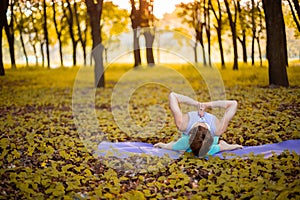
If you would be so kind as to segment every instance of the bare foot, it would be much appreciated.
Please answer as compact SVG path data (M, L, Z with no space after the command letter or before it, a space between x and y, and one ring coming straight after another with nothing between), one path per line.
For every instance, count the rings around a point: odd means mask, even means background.
M221 151L228 150L233 150L243 148L243 147L242 145L234 144L229 144L226 142L222 140L220 140L219 145L220 145L220 149Z

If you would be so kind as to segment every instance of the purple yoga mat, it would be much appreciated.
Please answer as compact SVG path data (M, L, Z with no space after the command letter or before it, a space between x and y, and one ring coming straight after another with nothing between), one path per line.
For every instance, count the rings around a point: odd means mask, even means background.
M105 141L102 141L98 146L98 151L95 153L100 156L110 156L108 155L115 156L121 158L125 158L133 154L145 154L162 157L167 155L171 158L173 159L177 159L181 156L182 152L158 148L153 147L153 145L148 143L138 142L121 142L113 143Z
M278 143L268 144L257 146L246 146L242 149L238 149L236 150L219 152L219 153L212 155L215 157L219 157L223 159L224 159L223 154L224 152L229 153L227 154L225 159L228 159L236 157L248 158L250 153L252 153L255 155L264 155L264 158L268 158L272 156L274 152L276 155L280 155L283 151L287 150L291 152L293 152L293 151L299 155L300 155L300 140L288 140Z
M114 143L103 141L98 146L97 155L102 156L110 155L115 156L121 158L125 158L132 154L145 154L162 157L166 155L173 159L178 159L182 154L182 152L169 150L158 148L154 148L152 144L145 143L139 142L122 142ZM217 156L223 159L230 159L238 156L244 158L244 159L249 158L249 154L253 153L255 155L264 155L265 158L271 157L274 153L278 155L282 153L283 151L287 150L291 152L295 151L294 152L300 155L300 140L290 140L282 142L272 144L268 144L257 146L246 146L242 149L239 149L230 151L226 151L220 152L212 156L216 157ZM231 155L228 155L224 158L222 154L225 152Z

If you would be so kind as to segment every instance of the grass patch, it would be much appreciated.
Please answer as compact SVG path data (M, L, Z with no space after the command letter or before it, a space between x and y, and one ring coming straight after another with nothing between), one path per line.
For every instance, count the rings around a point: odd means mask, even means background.
M261 198L266 199L298 199L300 195L300 168L299 155L287 153L266 159L255 155L248 160L221 160L217 158L206 160L194 158L188 153L178 160L170 162L157 170L147 170L141 173L133 173L109 168L111 162L95 158L79 137L72 110L74 82L79 68L61 68L48 70L40 68L22 68L17 70L6 70L6 76L0 78L0 119L0 158L0 199L102 199L196 199L200 198L239 199ZM161 141L166 142L173 140L178 134L168 107L168 93L172 90L185 93L190 86L195 93L195 97L208 102L211 98L204 74L210 70L200 66L200 73L189 65L174 65L167 69L162 67L132 69L128 64L109 66L105 74L107 86L105 89L97 89L95 93L96 117L101 131L109 141L140 141L154 143ZM226 133L222 138L230 143L237 143L248 146L278 142L291 139L300 139L299 124L300 91L299 82L300 67L290 65L288 72L291 88L268 89L267 68L242 66L238 72L230 69L219 70L221 79L224 84L226 99L237 99L239 108ZM122 78L126 81L121 84L124 93L117 93L115 98L129 96L129 117L146 132L153 122L164 125L160 130L152 131L146 137L142 132L129 133L119 127L112 113L111 106L112 94ZM91 135L91 142L96 141L98 135ZM151 111L159 105L158 113ZM126 119L126 114L122 113L119 118ZM92 68L86 67L87 72L92 72ZM182 107L186 112L192 108ZM133 93L125 93L133 88Z

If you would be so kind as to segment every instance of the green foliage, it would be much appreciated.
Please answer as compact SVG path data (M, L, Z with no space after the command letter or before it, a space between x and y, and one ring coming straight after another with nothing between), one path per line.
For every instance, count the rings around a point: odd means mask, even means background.
M252 156L247 161L237 158L230 160L222 160L218 157L207 160L194 158L191 154L185 153L179 160L163 162L147 156L138 159L132 155L127 161L132 169L142 165L150 166L139 173L132 171L122 171L116 167L120 161L111 158L97 159L86 148L79 137L73 120L72 107L72 88L78 68L44 70L44 69L29 69L8 70L6 77L0 77L0 107L1 113L0 134L0 199L146 199L299 199L300 193L300 169L299 154L285 152L280 155L265 159L260 156ZM227 133L221 138L230 143L238 143L244 145L256 145L300 138L299 129L299 79L300 71L298 67L290 66L288 70L291 88L267 88L267 69L243 66L239 71L221 70L226 90L226 98L238 100L239 106L237 114L230 124ZM130 136L118 128L113 119L110 108L110 98L114 85L129 66L113 66L107 70L107 88L96 90L96 106L100 127L109 141L140 141L152 143L160 141L167 142L174 139L177 131L168 108L168 88L149 84L137 89L131 99L130 113L136 123L144 125L150 121L145 112L150 104L159 104L166 108L166 125L155 136L147 137L137 134ZM189 66L172 66L187 79L195 90L198 98L206 101L210 100L205 83L201 77ZM152 69L137 69L141 71L146 70L148 75L162 74L161 78L168 78L180 92L184 90L182 82L174 79L161 71L158 66Z

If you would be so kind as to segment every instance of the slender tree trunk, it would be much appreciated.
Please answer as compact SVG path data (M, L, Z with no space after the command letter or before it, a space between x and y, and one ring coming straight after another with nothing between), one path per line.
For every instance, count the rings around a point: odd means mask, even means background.
M53 19L55 30L56 32L59 45L59 51L60 59L61 67L65 66L64 65L63 59L62 46L62 39L61 41L62 29L64 28L61 28L59 31L56 17L56 10L55 5L56 5L54 0L52 0L53 17ZM61 20L61 27L62 27L63 21L63 17Z
M11 16L10 24L9 25L6 17L5 20L5 30L9 46L9 49L11 61L11 67L12 69L16 69L15 57L14 44L14 28L13 24L14 14L13 10L14 2L11 2L10 8Z
M227 68L225 66L224 54L222 42L222 13L221 6L219 0L217 1L218 5L218 9L219 17L218 17L214 8L211 2L211 0L209 0L209 4L211 9L212 10L216 20L217 20L217 26L214 26L217 32L218 41L220 53L221 61L222 70L223 69Z
M236 9L236 5L234 5L235 7L235 19L233 20L229 5L228 0L224 0L227 12L230 25L232 34L233 47L234 51L234 59L233 70L238 70L238 59L237 42L236 25L236 13L237 15ZM234 2L233 2L234 4L236 3Z
M208 1L207 8L206 7L206 3L204 0L204 7L205 19L206 23L205 27L207 39L208 45L208 52L209 66L213 65L212 64L211 59L211 41L210 24L210 5Z
M198 40L202 49L203 63L205 67L207 64L205 50L203 39L203 25L204 24L200 25L200 30L196 29L196 43Z
M26 67L30 66L29 65L28 56L26 50L25 43L24 42L23 35L22 31L19 30L20 34L20 39L22 47L23 52L25 57L26 63Z
M0 5L0 76L4 76L5 75L5 71L3 62L3 58L2 43L2 35L3 37L2 32L3 28L5 25L6 19L7 21L6 17L6 13L8 8L8 4L9 4L8 0L3 0Z
M254 44L255 46L256 30L255 15L255 8L256 6L254 0L251 0L251 8L252 6L251 12L251 16L252 30L252 34L251 49L251 63L253 67L255 63L254 56L255 47Z
M133 43L134 49L134 67L137 67L141 65L141 60L140 49L139 38L138 29L134 29L133 32L133 41L134 45Z
M194 55L195 63L198 63L197 48L197 45L198 47L197 42L196 40L193 48L194 51Z
M222 69L225 69L226 68L225 64L224 53L222 41L222 37L221 30L222 29L218 28L217 29L218 42L220 51L221 63Z
M242 31L242 35L241 39L238 35L238 39L241 43L243 52L243 62L246 63L247 63L247 52L246 43L247 45L246 40L246 30L245 23L246 25L245 17L243 16L244 14L241 7L240 2L239 0L237 2L237 9L236 9L239 15L239 21Z
M25 45L23 35L23 25L20 23L16 21L18 32L19 30L21 44L24 56L25 56L26 63L26 67L30 66L29 65L28 56L27 54ZM17 7L19 7L20 19L20 21L23 21L23 15L22 10L20 5Z
M132 7L131 12L130 19L131 17L132 26L131 24L133 31L133 45L134 51L133 49L134 57L134 66L135 68L141 65L140 45L139 42L139 32L140 28L141 14L140 10L137 10L136 6L135 8L135 2L134 0L130 0L131 6Z
M31 33L29 36L29 41L32 47L35 59L35 64L37 68L38 65L38 57L36 47L36 45L33 39L32 38Z
M261 48L260 41L259 37L256 37L258 47L259 53L260 63L260 67L262 67L262 53Z
M0 76L4 76L5 74L4 66L3 62L3 58L2 43L2 32L3 26L0 22L0 30L1 28L0 33L0 56L1 54L0 63ZM2 10L1 11L2 13Z
M46 66L45 65L45 61L44 48L44 42L41 41L40 45L40 49L42 57L42 67Z
M200 43L202 50L203 62L204 66L207 66L206 56L205 52L205 48L203 42L202 44Z
M87 65L87 53L86 49L87 39L88 23L88 16L86 16L85 23L85 28L83 32L84 34L83 43L83 47L84 61L84 65Z
M46 6L47 8L46 1L47 0L44 0L43 3L44 24L43 23L44 35L46 43L46 48L47 64L47 68L50 68L50 58L49 43L48 33L47 20L47 11Z
M80 23L77 10L77 4L75 1L73 7L74 5L74 8L75 18L77 26L78 34L79 41L81 44L84 56L84 59L86 54L85 50L85 46L84 41L82 35L81 26L80 28ZM85 59L84 61L84 66L85 64Z
M74 24L73 17L73 13L70 2L69 0L66 0L67 4L67 9L69 12L69 16L66 12L65 9L63 9L65 17L67 18L69 31L70 37L72 42L72 46L73 54L72 52L73 58L73 66L76 66L77 62L76 53L77 46L77 42L75 38L75 35L73 29Z
M154 34L152 34L150 28L145 28L144 37L145 35L146 47L146 52L147 62L148 66L154 66L155 64L153 53L153 46L154 38Z
M297 27L298 31L300 32L300 8L298 0L293 0L296 11L298 13L298 17L299 19L297 19L297 17L293 7L291 3L291 0L288 0L288 1L292 15Z
M287 50L286 41L285 28L282 10L282 0L263 0L263 6L265 14L266 23L267 39L267 57L269 64L269 82L270 86L283 86L288 87L289 85L286 68L286 63L287 59L286 48Z
M243 30L242 37L242 38L241 40L238 36L238 40L240 41L242 47L243 55L243 62L246 63L247 63L247 52L246 41L246 37L245 30Z
M255 63L254 53L255 49L255 48L254 44L255 46L255 41L256 35L255 34L257 33L253 32L252 33L251 49L251 63L253 67Z
M104 64L103 66L103 50L104 48L102 44L101 29L100 25L103 5L103 0L94 1L92 0L86 0L86 4L89 16L90 16L91 30L92 34L93 46L93 57L95 61L95 66L94 70L95 78L95 86L98 87L105 87Z

